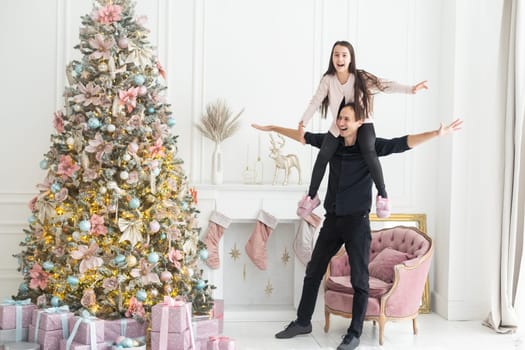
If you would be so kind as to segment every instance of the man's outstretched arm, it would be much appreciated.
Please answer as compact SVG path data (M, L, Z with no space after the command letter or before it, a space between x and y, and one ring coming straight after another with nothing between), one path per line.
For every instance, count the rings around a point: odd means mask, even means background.
M304 132L304 128L301 126L297 129L286 128L274 125L265 125L251 124L254 128L261 131L274 132L281 134L299 142L305 145Z
M461 119L457 119L453 121L453 122L446 126L442 122L438 129L433 131L426 132L418 134L408 135L407 140L407 144L409 148L413 148L419 145L436 137L440 137L454 132L461 129L463 121Z

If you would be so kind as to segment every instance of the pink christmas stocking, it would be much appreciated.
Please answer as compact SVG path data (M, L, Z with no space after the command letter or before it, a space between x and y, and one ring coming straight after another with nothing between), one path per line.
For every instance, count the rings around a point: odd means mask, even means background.
M305 265L310 261L313 250L315 243L315 236L317 228L321 225L321 218L314 213L310 213L309 215L300 221L296 235L293 244L293 248L296 255L299 260Z
M208 257L206 262L209 267L213 269L218 269L220 265L220 261L218 247L221 238L222 238L224 231L231 223L231 219L224 215L216 211L213 211L210 216L209 220L209 224L207 234L203 241L207 245Z
M245 251L255 265L262 270L266 270L267 266L267 262L266 243L270 235L277 225L277 219L270 214L262 210L260 210L254 230L245 246Z

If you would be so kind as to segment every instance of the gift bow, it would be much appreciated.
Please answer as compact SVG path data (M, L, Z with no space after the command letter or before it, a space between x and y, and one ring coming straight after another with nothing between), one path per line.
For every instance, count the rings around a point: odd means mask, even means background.
M70 335L67 340L66 345L66 350L70 350L73 341L80 325L80 323L87 323L91 329L89 331L90 335L90 350L97 350L96 333L96 324L92 321L97 319L96 317L91 315L87 310L83 310L79 319L75 323Z
M31 299L29 298L24 300L19 300L7 299L1 304L4 305L12 305L16 307L15 310L16 314L15 323L15 327L16 331L15 338L16 342L18 342L22 341L22 306L31 304Z
M119 241L120 242L127 240L134 246L137 242L141 242L143 239L140 230L142 227L142 220L137 220L133 221L121 218L119 218L118 222L119 230L123 233Z
M41 316L42 313L64 313L61 317L63 336L64 339L67 339L69 335L69 329L67 324L67 320L65 313L70 312L69 311L69 307L66 305L62 305L64 306L56 307L52 307L40 310L37 313L37 317L35 325L34 336L35 342L39 341L38 340L38 336Z

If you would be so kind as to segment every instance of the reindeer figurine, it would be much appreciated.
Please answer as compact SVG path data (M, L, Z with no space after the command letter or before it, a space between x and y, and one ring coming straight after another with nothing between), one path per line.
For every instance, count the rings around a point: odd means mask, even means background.
M298 184L301 184L301 173L299 161L297 156L293 154L283 155L281 153L281 149L283 148L285 141L281 135L277 135L280 140L275 140L272 134L270 134L271 152L269 157L275 161L275 170L272 184L275 185L277 173L279 169L283 169L285 171L285 175L283 185L287 185L290 172L291 168L296 168L298 173Z

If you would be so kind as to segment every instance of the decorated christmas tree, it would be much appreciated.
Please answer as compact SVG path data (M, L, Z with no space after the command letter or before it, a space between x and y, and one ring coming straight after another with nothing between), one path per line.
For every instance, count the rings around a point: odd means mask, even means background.
M51 135L51 146L39 166L48 171L42 184L38 185L39 193L29 204L32 213L21 252L17 255L24 280L19 289L17 299L31 298L33 302L55 306L66 304L73 310L85 309L98 317L108 319L124 317L142 318L166 295L174 297L180 296L193 303L194 313L206 313L212 308L211 289L198 266L199 258L206 258L205 246L198 238L196 192L190 187L177 154L177 137L170 133L176 122L165 99L165 73L148 40L149 31L144 25L144 18L134 16L134 3L128 0L94 0L93 12L82 17L79 50L83 58L70 62L66 68L69 85L64 91L64 110L55 112L53 121L56 132Z

